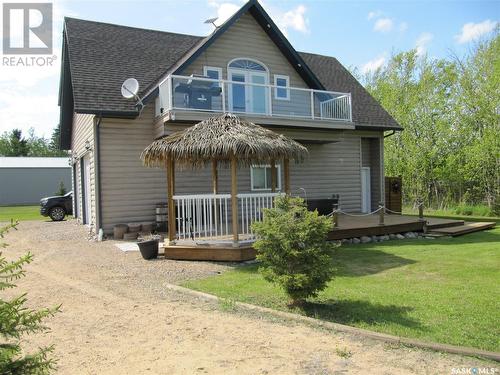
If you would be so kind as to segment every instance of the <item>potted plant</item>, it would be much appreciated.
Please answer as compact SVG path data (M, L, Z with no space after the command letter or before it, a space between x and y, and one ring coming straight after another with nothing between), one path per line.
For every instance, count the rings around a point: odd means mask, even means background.
M141 236L138 241L138 245L142 256L145 260L155 259L158 255L160 235L152 234L148 234L150 235Z

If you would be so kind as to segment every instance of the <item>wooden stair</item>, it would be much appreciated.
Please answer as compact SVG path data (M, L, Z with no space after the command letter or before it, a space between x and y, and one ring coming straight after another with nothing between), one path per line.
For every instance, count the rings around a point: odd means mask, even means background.
M451 236L453 237L475 232L490 229L495 227L496 223L494 222L464 222L460 225L453 225L445 227L432 228L429 232L438 234Z
M432 231L436 229L446 228L458 226L462 226L466 223L465 222L464 220L433 218L432 219L428 219L426 226L426 227L428 231Z

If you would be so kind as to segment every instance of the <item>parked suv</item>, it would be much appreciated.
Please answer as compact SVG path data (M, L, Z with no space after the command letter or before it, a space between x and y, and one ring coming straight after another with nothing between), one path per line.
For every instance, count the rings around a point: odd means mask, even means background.
M66 215L72 215L72 191L62 196L58 196L48 197L41 199L40 204L40 214L44 216L48 216L54 221L59 221L63 220Z

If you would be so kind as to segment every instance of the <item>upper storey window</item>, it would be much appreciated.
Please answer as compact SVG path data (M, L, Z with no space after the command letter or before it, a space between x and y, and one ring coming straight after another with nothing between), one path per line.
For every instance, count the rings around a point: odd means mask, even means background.
M264 72L268 70L261 64L255 61L247 59L239 59L232 61L229 65L230 68L235 68L249 70L260 71Z

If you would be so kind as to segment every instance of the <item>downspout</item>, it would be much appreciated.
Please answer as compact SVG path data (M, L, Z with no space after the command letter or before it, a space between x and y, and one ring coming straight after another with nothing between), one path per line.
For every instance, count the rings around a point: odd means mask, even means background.
M102 117L100 113L94 123L95 144L94 148L95 172L96 184L95 183L96 191L96 223L97 235L100 240L103 237L100 235L102 222L101 221L102 216L101 203L101 182L100 151L100 136L99 127L101 123Z
M391 132L385 135L384 134L384 139L389 137L395 134L395 132L397 131L393 130Z

